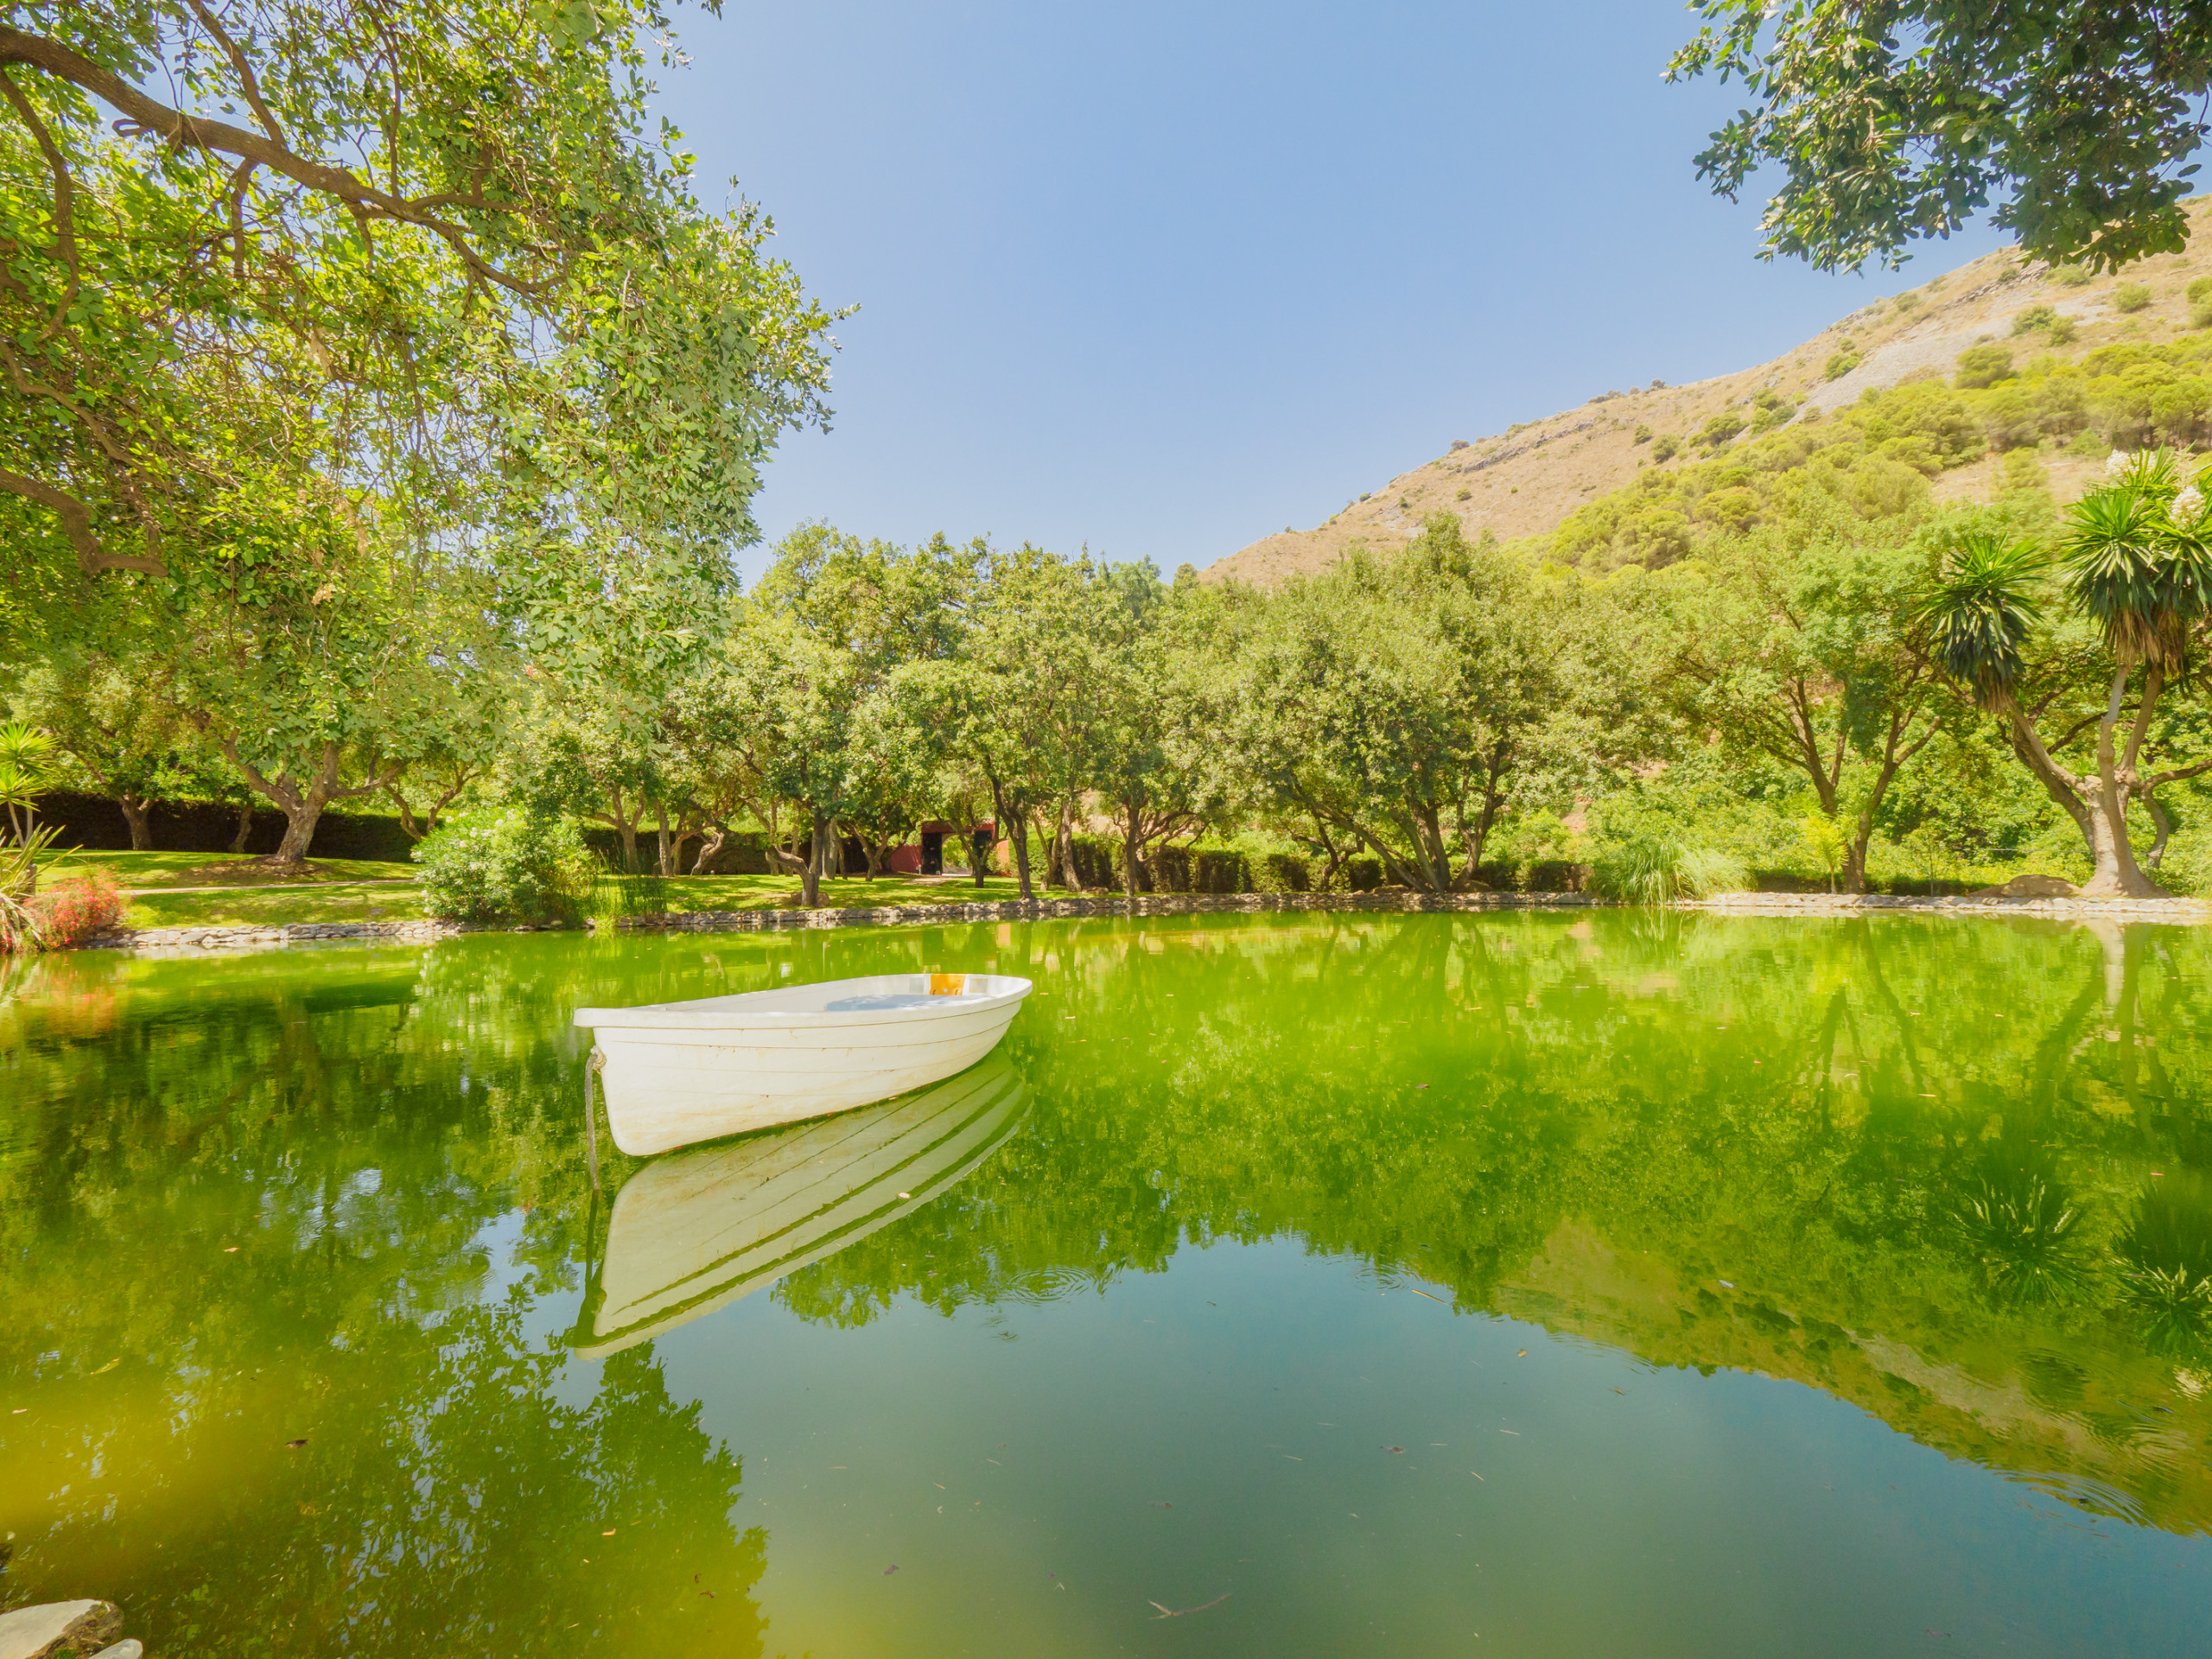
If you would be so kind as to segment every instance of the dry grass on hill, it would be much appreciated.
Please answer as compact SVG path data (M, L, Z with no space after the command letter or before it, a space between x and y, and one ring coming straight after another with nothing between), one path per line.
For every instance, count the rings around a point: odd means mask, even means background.
M2007 340L2018 314L2041 304L2075 321L2075 337L2053 350L2070 359L2121 340L2162 345L2190 332L2189 283L2212 271L2212 197L2192 201L2192 251L2154 258L2120 274L2069 284L2040 264L2024 269L2015 251L1993 252L1894 300L1879 301L1848 316L1781 358L1735 373L1686 385L1605 394L1579 407L1468 445L1400 475L1313 530L1271 534L1205 569L1205 580L1234 578L1263 584L1326 566L1356 542L1385 548L1411 538L1428 515L1452 512L1475 537L1486 530L1503 540L1548 532L1579 505L1628 483L1648 465L1684 466L1697 457L1687 449L1670 462L1654 462L1651 445L1634 441L1637 428L1684 438L1731 410L1749 417L1754 396L1770 387L1789 403L1828 411L1928 372L1948 375L1960 353L1984 340ZM1994 458L1945 474L1934 482L1937 499L1986 499L1997 474ZM2063 501L2081 493L2099 463L2056 454L2046 457L2052 489ZM2118 287L2139 282L2152 290L2149 306L2125 315L2113 302ZM1847 342L1860 361L1833 379L1827 371Z

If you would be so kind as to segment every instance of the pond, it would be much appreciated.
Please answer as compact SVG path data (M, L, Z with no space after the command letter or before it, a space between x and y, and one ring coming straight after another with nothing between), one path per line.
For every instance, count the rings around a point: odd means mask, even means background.
M109 1596L156 1655L1763 1655L2200 1653L2212 1599L2212 950L2202 931L1916 918L1759 920L1607 912L1161 918L760 935L473 936L416 950L306 949L219 961L58 956L0 966L1 1603ZM605 1152L603 1203L584 1174L576 1006L661 1001L917 968L1025 974L1038 986L994 1061L939 1090L847 1117L641 1162Z

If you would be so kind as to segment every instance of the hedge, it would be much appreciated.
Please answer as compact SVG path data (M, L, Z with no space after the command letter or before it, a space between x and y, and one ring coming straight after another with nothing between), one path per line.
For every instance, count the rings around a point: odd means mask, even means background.
M761 874L772 873L766 851L770 838L765 831L735 831L727 837L710 869L700 872L696 867L680 869L677 874ZM609 827L593 825L583 829L585 844L607 868L620 871L623 863L623 846L619 832ZM640 829L636 839L640 873L651 873L656 869L658 855L657 833L650 825ZM682 858L696 861L703 843L694 839L683 842Z
M1302 855L1199 844L1156 847L1141 874L1140 891L1224 893L1315 892L1326 868L1326 861ZM1588 866L1548 860L1522 867L1499 862L1484 864L1477 873L1484 886L1497 891L1584 892L1589 874ZM1117 838L1085 835L1071 837L1072 862L1085 888L1126 891L1122 842ZM1335 877L1339 887L1368 892L1384 885L1385 870L1380 859L1369 855L1346 859Z
M40 820L58 826L57 846L92 851L126 851L131 848L129 825L119 806L110 798L60 791L38 798ZM413 845L396 815L355 813L332 810L321 815L309 849L311 857L407 861ZM155 802L148 815L155 850L211 853L228 853L233 842L238 814L238 805L215 802ZM253 814L245 851L256 855L274 855L281 842L286 822L282 812L257 808Z

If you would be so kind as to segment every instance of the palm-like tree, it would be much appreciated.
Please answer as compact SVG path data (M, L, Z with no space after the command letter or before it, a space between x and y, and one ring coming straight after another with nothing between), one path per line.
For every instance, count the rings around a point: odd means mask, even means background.
M2212 553L2193 525L2177 524L2170 512L2174 493L2133 481L2093 492L2073 508L2059 563L2070 599L2099 626L2123 671L2138 664L2170 677L2183 667L2193 627L2212 611Z
M2187 671L2192 639L2212 611L2212 552L2202 496L2183 482L2172 456L2115 457L2114 478L2071 508L2055 568L2069 601L2097 624L2114 657L2114 673L2099 731L2096 772L2077 776L2054 762L2014 693L2025 666L2026 645L2040 617L2034 594L2048 568L2042 552L2030 543L1982 533L1963 538L1947 562L1923 611L1931 658L1978 705L2005 719L2015 751L2082 829L2097 867L2088 892L2146 894L2159 891L2137 867L2126 830L2126 801L2164 779L2140 779L2136 765L2161 691ZM2118 731L2129 687L2142 676L2135 718L2123 746Z
M2046 569L2045 556L2031 543L1980 531L1962 537L1945 563L1936 585L1923 609L1929 653L1943 674L1965 689L1980 708L1999 714L2013 707L2013 690L2024 667L2024 645L2041 613L2032 594Z

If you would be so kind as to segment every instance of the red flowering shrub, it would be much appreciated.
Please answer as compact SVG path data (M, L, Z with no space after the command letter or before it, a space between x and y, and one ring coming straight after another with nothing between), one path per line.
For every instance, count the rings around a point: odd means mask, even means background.
M81 874L61 878L34 901L33 910L39 941L52 949L77 944L116 925L125 902L111 870L97 867Z

